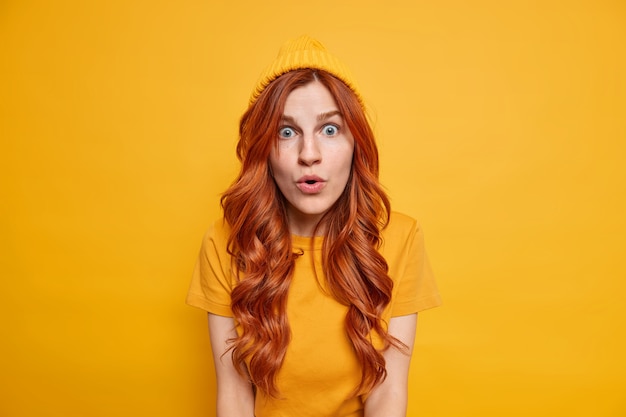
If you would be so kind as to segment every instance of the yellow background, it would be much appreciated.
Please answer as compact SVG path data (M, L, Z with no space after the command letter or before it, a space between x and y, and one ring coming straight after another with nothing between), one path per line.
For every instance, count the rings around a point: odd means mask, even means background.
M202 233L219 212L218 198L238 171L234 151L238 120L259 73L273 58L284 40L306 33L318 38L351 67L370 106L382 155L382 177L396 209L420 218L446 305L421 315L411 379L410 416L626 416L626 281L626 4L622 1L327 1L29 1L6 0L0 3L0 220L0 416L212 416L214 383L204 314L183 302Z

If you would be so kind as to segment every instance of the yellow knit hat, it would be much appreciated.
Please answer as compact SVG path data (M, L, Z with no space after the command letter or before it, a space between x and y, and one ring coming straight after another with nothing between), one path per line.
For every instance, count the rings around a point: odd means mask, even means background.
M275 79L292 70L310 68L323 70L333 75L343 81L356 95L363 107L363 101L353 77L347 67L336 57L327 51L325 47L318 41L305 35L296 39L290 40L282 46L277 57L274 61L262 74L250 98L250 104L254 103L266 87Z

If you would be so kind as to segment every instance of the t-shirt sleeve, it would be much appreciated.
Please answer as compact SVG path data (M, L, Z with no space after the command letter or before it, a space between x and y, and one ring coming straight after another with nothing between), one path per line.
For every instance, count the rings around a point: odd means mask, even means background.
M230 296L233 284L230 260L231 259L226 250L227 234L219 221L209 229L204 236L199 255L195 265L186 301L189 305L200 308L216 315L232 317L231 302Z
M417 222L411 219L412 223L409 228L409 232L403 244L404 248L399 248L401 254L398 260L399 264L395 268L397 275L395 279L396 290L391 312L391 316L399 316L411 314L441 305L441 300L428 257L425 248L423 233Z

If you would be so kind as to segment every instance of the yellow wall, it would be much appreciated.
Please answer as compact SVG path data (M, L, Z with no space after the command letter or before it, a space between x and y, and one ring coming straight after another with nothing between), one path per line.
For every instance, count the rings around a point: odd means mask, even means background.
M626 237L626 6L623 1L344 1L293 2L179 1L4 1L0 6L0 234L0 353L0 416L211 416L214 385L203 313L182 304L203 230L219 214L218 197L237 171L234 148L237 121L258 74L273 57L284 40L306 32L320 39L352 68L372 109L381 146L383 178L397 209L421 218L446 306L421 315L411 385L410 416L626 416L626 313L624 308Z

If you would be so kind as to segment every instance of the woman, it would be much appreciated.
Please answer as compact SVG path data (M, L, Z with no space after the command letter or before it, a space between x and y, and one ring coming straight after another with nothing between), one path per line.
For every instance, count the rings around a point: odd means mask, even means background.
M217 377L217 416L404 416L406 412L408 372L418 312L441 303L424 250L422 234L413 219L391 211L389 201L378 181L378 153L356 84L343 64L318 42L305 36L285 44L274 62L261 77L241 122L237 154L243 166L237 179L221 198L224 218L215 223L206 234L186 302L209 312L209 327Z

